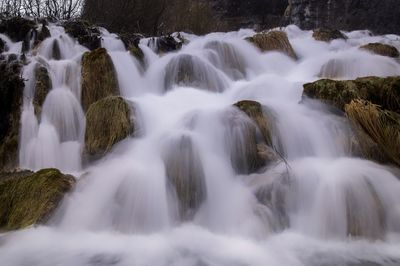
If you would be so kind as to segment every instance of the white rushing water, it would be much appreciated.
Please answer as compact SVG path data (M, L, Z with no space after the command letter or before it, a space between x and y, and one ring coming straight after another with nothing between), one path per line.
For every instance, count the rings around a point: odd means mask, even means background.
M52 166L74 174L79 178L77 189L66 198L50 224L0 236L0 265L9 266L39 265L44 266L96 266L100 265L137 266L159 265L172 266L262 266L400 266L400 177L396 171L369 161L351 157L346 137L350 130L343 118L331 113L321 104L300 103L304 84L326 76L342 79L373 75L381 76L400 75L400 61L358 50L359 45L378 41L400 47L400 36L372 36L366 31L346 33L349 39L326 43L313 40L312 32L299 30L295 25L285 28L299 60L295 61L279 52L262 53L243 39L255 33L249 30L227 33L214 33L200 37L182 34L191 41L179 51L158 56L142 41L140 45L146 55L143 64L135 59L114 35L102 29L102 45L108 50L116 70L121 95L135 104L138 125L134 136L120 142L104 159L83 167L81 154L84 143L85 118L80 101L80 58L85 49L67 35L61 27L50 26L51 36L27 56L31 62L23 69L26 84L21 127L20 168L39 169ZM285 159L251 174L243 157L247 154L246 130L254 125L251 121L231 105L241 100L254 100L259 102L274 116L272 143ZM38 63L50 72L52 89L47 96L38 120L33 108L34 72ZM184 200L172 186L170 177L179 175L191 194ZM183 71L191 71L190 77L180 78ZM15 50L18 45L7 39L7 44ZM54 54L54 44L59 47L59 54Z

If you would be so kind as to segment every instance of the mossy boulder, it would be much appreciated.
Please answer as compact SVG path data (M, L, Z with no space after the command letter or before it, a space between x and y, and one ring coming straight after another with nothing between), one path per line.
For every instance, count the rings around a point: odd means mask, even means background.
M264 109L260 103L248 100L239 102L234 105L240 112L238 117L234 112L228 119L228 126L227 139L233 143L227 143L231 148L231 161L236 171L241 174L247 174L255 172L267 165L280 159L273 147L272 140L272 117Z
M303 96L320 100L341 110L344 111L345 105L356 99L362 99L370 101L371 103L380 105L384 109L396 112L400 112L400 77L389 77L385 78L375 77L369 77L359 78L355 80L335 81L337 80L324 79L311 83L304 84Z
M290 43L286 33L282 31L271 31L259 33L253 36L245 39L252 43L262 51L264 52L271 51L278 51L286 54L292 58L297 59L296 55L291 44Z
M324 28L320 28L313 31L313 38L318 41L329 42L336 39L342 39L346 40L348 38L338 30L334 29Z
M365 100L353 100L351 103L345 106L346 116L348 117L355 129L364 157L380 162L385 163L389 162L400 166L400 115L399 113L383 109L377 105Z
M35 173L27 171L12 173L0 174L0 203L0 231L17 230L33 225L46 223L53 213L67 192L71 191L75 183L75 178L70 175L65 175L56 169L44 169Z
M99 30L95 27L91 25L87 22L82 20L71 20L63 22L63 27L65 28L65 32L74 38L82 45L86 47L90 50L94 50L101 47L101 35Z
M17 61L13 61L9 63L1 60L0 65L0 144L0 169L12 169L17 165L19 133L21 110L23 99L24 82L21 76L21 64Z
M95 159L102 156L112 149L113 145L131 135L134 131L133 109L122 97L112 96L103 99L91 105L86 114L85 150L86 154L92 158Z
M389 57L396 58L400 56L398 49L395 47L390 45L379 43L370 43L360 47L360 49L369 51L369 52L380 55Z
M82 104L84 109L87 110L91 104L106 97L120 94L119 90L116 72L111 58L103 47L90 52L86 52L83 56L82 61L82 68L81 72L82 76L81 83L82 81Z
M190 136L186 136L186 135L172 141L164 153L164 157L168 186L176 196L179 201L179 213L182 220L187 220L193 218L194 214L205 200L206 198L206 190L205 177L201 160L197 150Z
M47 95L51 89L52 88L52 84L48 71L46 67L41 65L37 65L35 71L35 91L33 101L35 112L36 115L40 116L41 111L42 107Z

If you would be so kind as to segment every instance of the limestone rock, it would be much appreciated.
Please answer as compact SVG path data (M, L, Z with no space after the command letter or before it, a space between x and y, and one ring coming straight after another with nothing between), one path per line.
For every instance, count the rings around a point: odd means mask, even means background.
M360 49L366 50L372 53L384 56L395 58L399 57L399 52L396 47L390 45L379 43L370 43L360 47Z
M259 33L246 39L256 46L263 52L270 51L278 51L286 54L292 58L297 60L297 57L289 41L286 33L282 31L271 31L267 32Z

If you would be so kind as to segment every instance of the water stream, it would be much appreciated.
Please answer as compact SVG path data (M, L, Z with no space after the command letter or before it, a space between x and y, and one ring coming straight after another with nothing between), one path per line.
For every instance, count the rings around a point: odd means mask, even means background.
M108 50L116 70L121 95L135 105L138 126L134 136L123 140L104 158L92 164L83 164L81 155L84 143L85 117L80 98L80 59L86 49L70 38L60 26L50 26L51 37L28 55L30 62L24 69L25 87L21 130L20 167L36 170L46 167L55 167L79 177L77 189L67 197L49 224L0 236L0 264L7 266L39 265L43 266L92 265L148 266L153 265L184 266L258 266L390 266L400 265L400 176L387 167L351 156L346 138L350 129L344 119L332 113L321 103L301 103L302 84L333 75L342 80L371 75L383 76L400 75L399 61L358 50L359 45L377 41L389 43L400 48L400 36L371 36L365 31L347 33L349 39L324 43L313 40L312 33L292 26L284 28L300 60L295 61L283 54L276 52L262 53L243 39L255 33L249 30L227 33L214 33L200 37L182 34L190 42L179 51L159 56L146 46L145 39L141 44L145 57L144 64L135 59L115 36L104 30L102 45ZM274 115L273 144L284 158L256 173L247 173L233 163L246 149L246 130L253 122L231 105L241 100L256 100ZM47 96L38 119L33 108L34 70L37 64L47 67L53 88ZM176 171L187 179L196 197L186 205L171 186L169 176ZM184 70L194 73L185 79L179 76ZM58 46L60 54L54 54L54 45ZM7 40L9 47L19 46Z

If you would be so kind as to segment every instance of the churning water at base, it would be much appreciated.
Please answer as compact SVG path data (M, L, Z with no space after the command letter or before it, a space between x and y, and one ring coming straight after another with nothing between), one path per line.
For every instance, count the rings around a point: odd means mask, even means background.
M26 88L22 119L20 161L21 167L33 169L57 167L64 171L78 173L79 181L76 190L67 197L49 224L0 236L0 265L83 266L105 265L226 266L357 266L400 265L400 183L397 171L368 161L351 157L349 146L350 128L344 119L331 113L321 105L300 103L303 84L325 76L335 76L340 79L371 75L400 75L400 65L398 61L360 51L356 48L364 43L380 41L400 47L400 37L391 35L370 37L367 32L348 32L348 41L338 40L327 43L313 41L311 34L290 25L285 30L300 60L295 61L278 52L261 53L243 38L255 33L249 30L229 33L215 33L202 37L184 35L190 42L178 52L158 56L145 46L145 40L141 43L145 56L144 62L137 61L112 34L103 31L103 46L108 50L117 72L121 95L134 103L138 122L136 135L121 142L106 157L95 163L82 168L81 152L84 141L85 118L80 103L80 58L85 49L65 34L62 28L51 26L51 37L29 56L31 63L25 67ZM273 118L272 144L282 158L255 173L250 173L248 165L241 155L250 149L248 135L257 134L253 122L232 105L241 100L257 100ZM38 120L32 102L35 88L33 82L35 64L42 64L50 73L52 88L45 101ZM56 40L61 53L55 57L51 52Z

